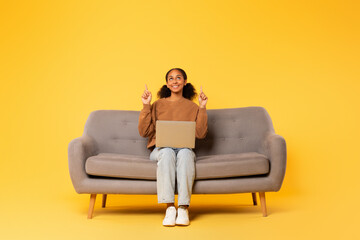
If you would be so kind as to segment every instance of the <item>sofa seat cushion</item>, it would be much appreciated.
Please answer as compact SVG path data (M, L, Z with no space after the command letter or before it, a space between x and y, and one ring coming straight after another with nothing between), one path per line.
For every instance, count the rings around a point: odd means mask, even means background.
M246 176L267 174L269 171L269 161L264 155L254 152L248 152L248 153L202 156L196 158L196 180L225 178ZM101 153L99 154L88 158L85 165L86 173L90 175L120 178L140 179L149 180L156 180L156 176L157 162L149 160L149 157L129 155L108 153Z
M122 178L139 179L152 180L156 180L156 173L157 163L154 161L150 161L148 157L140 156L129 155L108 153L101 153L97 155L90 157L86 160L85 169L87 174L91 175Z
M198 157L196 161L196 180L205 179L210 179L225 178L246 176L255 175L260 175L269 173L269 161L266 156L255 152L246 152L248 153L233 154L213 155Z

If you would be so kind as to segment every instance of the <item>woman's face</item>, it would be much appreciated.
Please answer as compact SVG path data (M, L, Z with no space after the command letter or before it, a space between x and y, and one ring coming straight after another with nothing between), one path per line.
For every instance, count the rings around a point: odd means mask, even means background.
M180 71L176 70L172 70L168 75L167 80L167 87L172 91L170 92L177 93L182 92L183 88L185 85L187 81L188 80L184 80L183 76Z

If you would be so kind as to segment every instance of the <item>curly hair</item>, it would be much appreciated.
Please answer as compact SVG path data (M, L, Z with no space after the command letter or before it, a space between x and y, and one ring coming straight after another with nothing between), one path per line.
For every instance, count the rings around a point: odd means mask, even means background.
M191 83L188 83L184 86L183 91L183 97L188 99L191 100L192 100L198 95L194 87ZM157 94L158 98L163 98L170 97L171 95L171 90L166 86L168 85L163 85L160 89ZM167 72L165 78L167 83L168 79L167 81L168 74L173 70L176 70L180 71L185 81L186 79L187 81L187 76L184 70L180 68L172 68Z

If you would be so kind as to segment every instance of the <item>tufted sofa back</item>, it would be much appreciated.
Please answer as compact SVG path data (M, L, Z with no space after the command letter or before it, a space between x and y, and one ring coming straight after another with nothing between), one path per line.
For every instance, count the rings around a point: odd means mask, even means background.
M267 155L266 150L263 145L265 137L269 134L274 132L272 121L267 111L262 107L245 107L243 108L215 109L207 110L208 116L208 132L205 139L197 139L195 144L196 148L195 151L197 156L224 154L250 152L257 152Z
M146 147L147 143L147 139L140 136L138 130L139 111L109 110L99 110L91 112L85 125L84 135L92 137L95 141L97 146L98 152L105 153L119 153L133 155L148 156L150 152Z
M196 139L195 150L197 156L249 152L257 152L266 154L266 150L263 145L264 139L268 133L274 133L273 125L270 117L266 110L262 107L246 107L242 108L222 109L215 109L207 110L208 116L208 133L205 139ZM150 152L146 147L147 139L140 136L138 132L138 127L139 111L107 110L97 110L90 114L85 125L84 135L92 137L96 143L98 152L119 153L133 155L149 156Z

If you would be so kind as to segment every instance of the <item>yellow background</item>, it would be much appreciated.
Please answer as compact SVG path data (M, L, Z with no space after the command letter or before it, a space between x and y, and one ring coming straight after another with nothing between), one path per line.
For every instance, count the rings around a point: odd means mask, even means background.
M129 238L156 239L198 238L217 239L235 238L239 239L268 238L273 239L358 238L360 156L359 151L359 105L360 7L358 1L194 1L0 1L0 91L1 111L0 126L1 166L0 239L125 239ZM71 140L82 135L85 122L91 111L102 109L140 110L142 106L140 98L146 83L155 98L157 90L165 83L165 73L172 67L181 67L188 73L188 79L198 90L201 85L209 98L207 109L255 106L264 106L272 118L276 132L284 137L287 143L288 159L287 170L282 188L279 192L267 194L268 218L263 218L259 207L251 206L251 194L213 195L193 195L190 209L191 223L189 227L165 228L161 225L165 208L157 204L156 196L108 195L108 208L101 209L98 197L93 220L86 220L89 196L76 194L72 185L68 171L67 147Z

